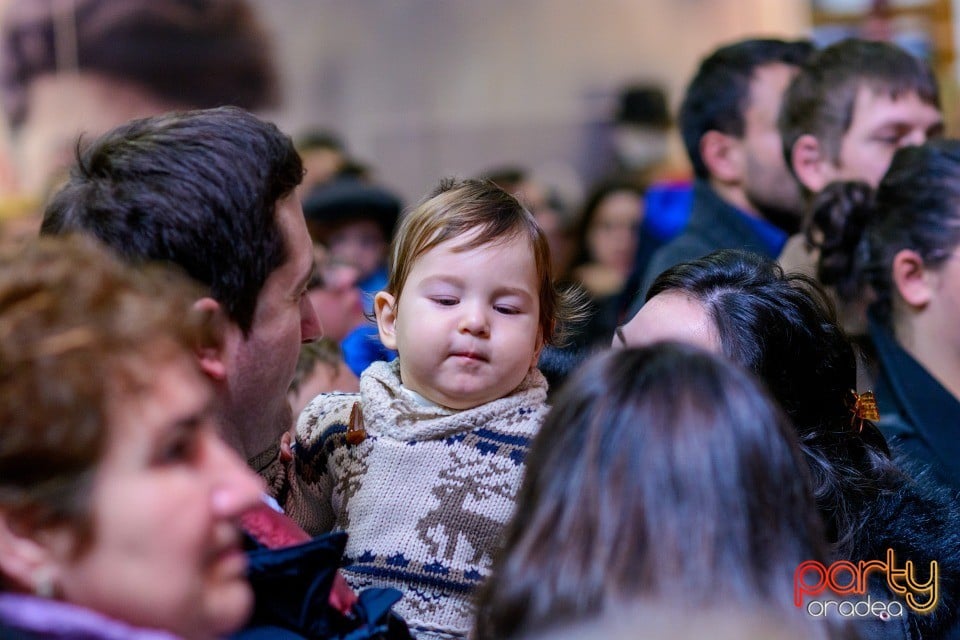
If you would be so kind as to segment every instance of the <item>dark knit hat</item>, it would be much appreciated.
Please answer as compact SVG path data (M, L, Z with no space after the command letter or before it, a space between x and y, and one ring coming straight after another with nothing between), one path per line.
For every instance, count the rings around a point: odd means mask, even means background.
M330 182L318 185L310 190L304 200L303 207L308 224L325 228L331 228L343 223L359 220L372 220L380 226L387 241L391 239L401 212L401 202L397 196L383 188L351 177L339 177Z
M665 92L661 87L654 85L633 85L623 88L620 94L618 106L615 116L616 123L664 129L670 127L670 121Z

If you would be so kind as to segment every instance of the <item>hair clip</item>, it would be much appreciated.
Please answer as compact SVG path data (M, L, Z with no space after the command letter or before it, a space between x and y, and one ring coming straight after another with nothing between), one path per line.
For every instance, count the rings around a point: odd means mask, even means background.
M851 389L851 428L859 421L858 433L862 432L864 421L876 421L880 418L875 396L872 391L866 391L860 394Z
M348 428L346 434L346 440L348 444L355 445L363 442L366 437L366 432L364 426L364 421L360 404L359 402L355 402L352 408L349 420Z

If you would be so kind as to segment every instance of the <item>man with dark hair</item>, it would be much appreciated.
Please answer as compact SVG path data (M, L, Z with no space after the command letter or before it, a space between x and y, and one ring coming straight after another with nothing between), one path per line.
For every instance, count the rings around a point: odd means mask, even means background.
M272 498L285 500L289 457L280 448L281 437L294 426L287 391L294 374L301 344L320 336L318 317L306 292L314 268L312 247L296 189L303 177L302 162L290 139L277 128L234 106L175 113L130 122L113 130L81 149L68 181L46 206L41 234L85 233L94 236L129 262L161 261L177 265L209 293L192 304L209 316L220 335L196 350L200 369L212 382L223 436L265 480ZM341 532L312 539L289 519L263 504L240 518L250 548L248 575L255 593L255 610L248 627L235 638L296 637L370 638L390 628L384 637L409 639L405 625L391 614L389 606L401 597L398 591L372 589L355 596L337 572L346 538Z
M862 180L875 187L886 172L896 150L902 146L923 144L928 139L941 136L944 128L936 79L929 65L894 44L848 38L817 52L800 71L785 92L778 124L783 146L782 151L792 174L808 202L832 181ZM791 238L782 251L780 261L785 269L814 275L819 252L807 242L805 230ZM858 333L863 329L855 322L845 322L849 330Z
M779 125L784 155L794 175L808 195L817 193L833 180L862 180L876 186L886 171L895 151L902 146L923 144L927 139L942 135L943 128L938 89L932 70L926 63L893 44L855 39L847 39L817 52L794 78L784 95Z
M129 261L163 260L177 265L210 292L195 304L219 320L224 328L222 340L198 353L203 371L214 381L226 439L267 480L274 495L283 490L283 476L278 452L281 435L293 425L286 392L294 373L300 344L319 336L318 320L306 292L313 267L312 250L296 188L302 178L302 165L290 138L271 125L238 108L225 108L177 113L131 122L104 135L82 150L67 182L48 204L40 232L47 235L79 231L95 236Z
M800 190L791 180L783 160L776 123L783 91L799 67L813 51L812 45L804 41L791 42L769 39L749 39L719 48L703 60L687 89L679 114L679 126L696 178L690 222L681 234L655 252L645 270L644 282L633 305L638 307L649 284L664 269L722 248L748 249L776 257L790 233L799 227L801 208Z

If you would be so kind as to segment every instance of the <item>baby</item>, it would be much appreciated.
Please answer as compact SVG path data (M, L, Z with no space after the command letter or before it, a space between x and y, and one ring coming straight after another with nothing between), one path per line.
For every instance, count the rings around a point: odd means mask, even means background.
M302 412L297 429L296 480L286 509L313 534L334 529L349 532L346 555L353 564L344 572L352 586L396 586L406 593L397 608L419 638L465 638L473 621L472 594L487 576L523 474L525 454L546 413L546 383L536 364L542 347L557 340L556 328L579 311L574 297L554 289L547 241L534 219L515 198L487 181L446 181L403 220L391 247L389 284L374 299L380 340L400 354L395 362L374 362L362 375L359 394L321 394Z

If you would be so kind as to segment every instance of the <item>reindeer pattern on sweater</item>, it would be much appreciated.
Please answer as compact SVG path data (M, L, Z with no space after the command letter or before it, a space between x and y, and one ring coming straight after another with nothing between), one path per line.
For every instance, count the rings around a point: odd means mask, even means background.
M404 592L404 599L395 607L419 638L465 638L472 623L474 591L490 573L492 558L514 508L514 499L523 475L524 457L546 414L546 380L534 368L512 395L460 412L421 402L401 389L398 361L373 363L362 375L359 394L326 394L319 396L300 414L294 470L286 511L312 534L341 529L349 534L346 553L350 565L343 572L353 588L394 587ZM349 444L346 436L352 407L359 402L367 435L361 443Z

